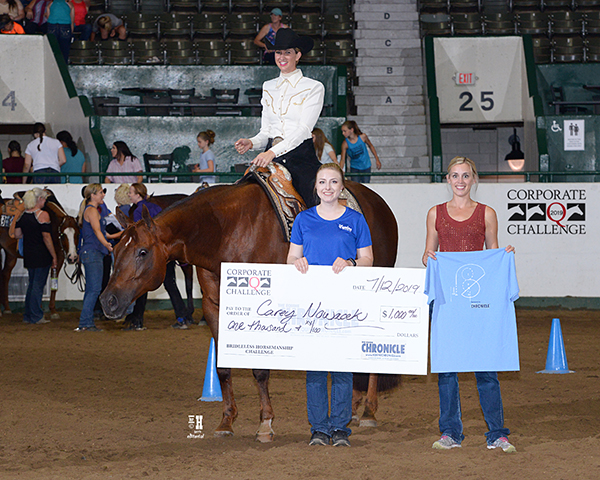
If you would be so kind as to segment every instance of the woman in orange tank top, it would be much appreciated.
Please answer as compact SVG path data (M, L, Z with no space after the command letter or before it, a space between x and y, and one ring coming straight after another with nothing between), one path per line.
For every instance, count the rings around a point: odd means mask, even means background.
M436 251L449 252L464 252L498 248L498 225L496 212L490 207L474 201L470 195L471 188L478 182L477 171L473 161L465 157L456 157L451 160L448 169L447 180L452 190L453 196L449 202L432 207L427 214L427 234L425 251L422 260L425 267L429 259L436 260ZM510 432L504 425L503 406L497 372L475 372L481 407L489 430L486 436L488 449L500 448L505 452L515 452L515 447L506 439ZM432 444L432 448L445 450L461 446L464 437L461 416L459 386L457 373L438 373L438 382L440 405L439 427L442 434L441 438ZM509 245L505 250L514 251L513 247Z

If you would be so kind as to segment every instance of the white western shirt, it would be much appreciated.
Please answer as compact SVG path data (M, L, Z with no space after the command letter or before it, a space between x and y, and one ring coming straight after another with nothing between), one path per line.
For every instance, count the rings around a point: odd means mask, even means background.
M269 138L280 137L284 140L269 149L274 152L276 157L286 154L297 147L304 141L312 138L312 131L319 117L323 107L324 95L324 85L318 81L303 76L301 70L297 69L289 75L282 74L277 78L267 81L263 85L263 90L261 103L263 107L260 132L250 139L253 144L253 149L265 149Z

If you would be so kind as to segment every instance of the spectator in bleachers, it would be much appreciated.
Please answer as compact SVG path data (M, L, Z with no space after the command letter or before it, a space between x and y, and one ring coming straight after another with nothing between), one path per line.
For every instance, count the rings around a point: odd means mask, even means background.
M45 14L50 0L32 0L25 8L25 13L27 20L24 30L26 34L31 34L40 33L45 34L47 31L47 20Z
M340 165L343 170L347 155L351 173L358 173L363 174L352 178L352 180L362 183L370 183L371 161L367 148L371 150L376 160L376 167L379 171L382 166L375 148L367 136L360 129L355 121L347 121L342 124L341 130L345 140L342 144L341 158Z
M92 25L86 22L86 16L88 12L89 4L89 0L71 0L74 10L74 32L80 33L79 40L85 41L90 39L92 32Z
M271 65L275 65L274 55L274 51L269 49L264 40L267 40L270 44L274 44L277 31L281 28L289 28L288 25L282 23L282 18L283 14L281 8L273 8L270 13L271 19L271 23L267 24L261 28L254 40L254 44L264 50L263 57L263 64Z
M107 169L107 173L141 173L143 170L139 159L133 155L125 142L121 141L116 141L111 148L111 152L113 159L110 163ZM106 183L141 183L143 179L141 175L130 175L128 176L108 176L104 179Z
M322 164L330 163L332 162L337 164L338 163L335 151L331 143L327 138L322 130L318 128L314 128L312 132L313 143L314 143L316 153L318 158Z
M48 6L46 15L48 24L47 29L47 34L53 34L56 38L65 61L68 65L68 60L71 46L74 23L74 9L71 3L65 0L52 0Z
M61 173L85 173L86 169L85 158L82 152L78 148L71 135L68 131L62 131L57 134L57 138L61 143L64 150L66 161L61 168ZM74 175L69 177L69 183L83 183L83 177L79 175ZM66 177L61 177L61 183L66 183Z
M23 27L18 23L12 20L8 14L2 14L0 17L0 33L5 34L25 34Z
M25 160L21 153L21 145L16 141L14 140L9 142L8 147L8 152L9 156L2 161L2 169L3 173L22 173ZM23 177L12 176L10 177L5 177L5 183L10 184L19 184L23 183Z
M62 144L56 139L46 136L46 130L44 124L35 122L33 132L34 140L28 144L25 154L25 160L23 168L23 173L29 173L31 169L36 173L46 173L50 176L38 176L33 178L33 183L37 184L60 183L60 177L52 175L60 172L60 168L66 161L64 150ZM23 177L23 183L26 183L28 177Z
M113 14L107 13L99 16L95 21L92 28L91 41L95 40L96 35L100 33L101 40L113 39L125 40L127 36L126 30L122 20Z
M4 14L8 14L13 21L17 22L21 20L25 17L25 14L23 6L20 0L0 0L0 15Z
M215 137L215 133L211 130L205 130L207 131L200 132L197 137L197 143L202 152L199 163L192 166L191 171L198 173L206 173L215 172L216 157L210 149L210 145L214 143ZM199 183L205 182L211 184L216 182L216 176L202 176L196 181Z

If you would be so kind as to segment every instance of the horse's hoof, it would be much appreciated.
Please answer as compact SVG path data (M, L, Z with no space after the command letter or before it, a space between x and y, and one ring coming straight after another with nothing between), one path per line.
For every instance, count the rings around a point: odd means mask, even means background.
M353 415L351 421L352 424L357 424L357 426L360 422L360 419L358 415Z
M53 320L57 320L60 319L60 314L58 313L52 313L50 318Z
M376 427L378 426L377 421L374 419L361 419L359 423L359 427L372 427L370 428Z
M229 431L225 430L222 431L218 430L214 432L214 436L217 437L229 437L234 435L233 431Z
M263 433L257 433L255 437L255 441L262 443L269 443L273 441L274 439L274 433L272 430L271 432Z

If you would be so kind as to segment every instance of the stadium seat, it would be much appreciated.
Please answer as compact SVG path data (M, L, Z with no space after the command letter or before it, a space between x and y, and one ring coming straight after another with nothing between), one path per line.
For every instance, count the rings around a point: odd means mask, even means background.
M166 92L162 92L143 94L141 97L142 103L146 105L153 105L160 104L160 106L145 106L144 108L146 116L168 116L170 108L169 106L161 106L167 104L171 104L172 102L170 95Z
M292 15L291 26L294 30L294 31L300 35L304 35L322 38L323 34L323 23L320 14L312 13L296 13Z
M260 49L255 45L251 39L244 39L240 40L236 39L232 39L228 42L230 53L230 60L231 64L260 64L261 54Z
M330 15L325 15L323 24L326 36L332 38L346 37L352 39L354 30L354 20L351 14L334 14Z
M138 39L132 40L133 56L133 60L135 64L164 64L164 57L163 50L158 40L152 39L153 40Z
M354 62L355 52L354 43L352 40L344 39L325 39L326 64L350 64Z
M182 116L191 113L191 108L186 106L175 106L179 103L190 103L190 98L195 95L195 88L188 89L168 89L168 94L169 94L174 105L169 111L170 115L175 115Z
M200 12L199 0L169 0L168 6L169 12L184 13L191 14Z
M117 40L107 40L105 41L99 42L101 63L109 65L125 65L131 63L131 51L128 42Z
M549 17L551 21L551 29L553 34L572 34L583 33L583 17L581 13L568 10L563 10L550 13Z
M226 16L225 23L226 21L226 29L227 35L236 38L249 37L253 37L258 33L257 24L257 19L255 13L233 13Z
M119 103L119 97L102 96L97 97L92 97L92 102L94 107L94 111L96 115L103 116L119 116L119 107L108 107L103 105L106 103L110 103L112 104Z
M551 62L551 46L549 38L546 36L533 36L532 38L534 58L535 63L543 64Z
M451 17L454 28L454 33L461 35L480 35L483 31L483 27L481 15L475 12L476 13L452 13Z
M498 12L500 13L485 14L483 18L484 22L485 33L489 35L508 35L516 33L516 28L514 16L512 13L504 12Z
M208 65L224 65L229 63L228 58L228 54L225 41L221 39L201 39L194 42L195 47L197 51L199 64Z
M527 12L520 12L516 14L518 29L519 34L527 34L538 35L547 34L549 29L548 20L548 15L544 12L531 11Z
M554 62L565 63L582 62L584 59L584 43L583 38L579 35L554 35L551 41L553 48L553 58Z
M218 105L216 115L241 115L242 113L240 108L233 107L238 103L240 89L221 89L211 88L211 96L216 98L216 100Z
M217 110L216 106L211 106L216 104L216 98L209 96L195 96L189 98L189 102L198 106L191 106L191 112L193 116L212 116L216 115ZM213 104L210 106L204 106L202 105Z
M187 13L172 12L163 14L159 17L160 31L160 37L183 37L192 38L192 26L190 17Z
M91 65L99 63L99 57L97 45L95 42L87 41L75 40L72 42L69 59L70 63L74 65Z
M423 36L428 35L434 35L438 36L451 35L452 31L451 20L450 14L440 13L434 14L421 14L420 17L421 32Z
M167 64L176 65L193 65L197 63L196 52L193 44L191 40L187 38L165 38L162 42L166 56Z
M224 35L224 28L223 15L217 13L203 12L203 13L192 15L192 27L194 35L194 38L202 38L207 36L214 37L220 36L222 39Z
M294 12L316 12L321 13L323 10L323 0L294 0L292 8Z
M158 38L158 21L156 16L152 14L140 13L130 13L124 18L129 38L146 39Z

